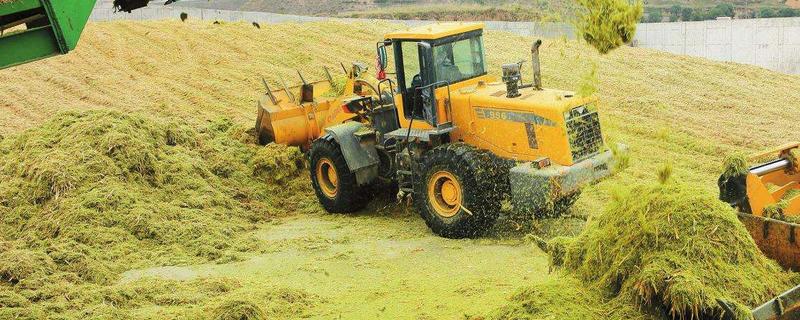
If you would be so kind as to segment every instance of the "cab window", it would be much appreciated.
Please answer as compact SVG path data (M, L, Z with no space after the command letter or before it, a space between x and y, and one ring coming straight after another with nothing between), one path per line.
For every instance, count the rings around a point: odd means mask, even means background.
M406 88L414 88L414 86L418 86L422 83L415 83L415 77L417 78L416 81L420 81L419 74L420 76L420 70L418 42L405 41L401 43L402 49L403 72L405 76L404 82Z
M436 82L444 81L451 84L476 77L485 74L484 52L481 35L470 38L436 45L433 50Z

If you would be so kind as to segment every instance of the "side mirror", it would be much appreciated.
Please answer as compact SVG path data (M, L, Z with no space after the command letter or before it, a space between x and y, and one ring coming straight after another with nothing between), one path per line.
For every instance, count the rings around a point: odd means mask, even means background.
M384 43L378 43L377 50L377 73L376 77L378 80L382 80L386 79L386 70L388 63L388 56L386 48L387 45L385 41ZM391 43L389 41L389 46Z
M385 70L387 68L388 62L388 56L387 52L386 47L385 45L379 45L377 49L377 56L379 64L379 66L381 70Z

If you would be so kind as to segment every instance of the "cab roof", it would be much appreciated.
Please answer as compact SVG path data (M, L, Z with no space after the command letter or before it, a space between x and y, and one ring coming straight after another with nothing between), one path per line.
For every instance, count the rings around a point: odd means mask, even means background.
M385 35L385 39L389 39L393 40L397 39L420 40L432 40L444 38L450 36L483 29L485 24L481 23L447 22L443 23L440 23L409 28L390 33Z

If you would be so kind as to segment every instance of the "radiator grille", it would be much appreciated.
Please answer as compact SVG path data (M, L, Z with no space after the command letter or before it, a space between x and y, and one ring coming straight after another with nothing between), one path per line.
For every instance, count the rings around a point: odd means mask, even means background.
M578 107L571 111L567 120L567 131L573 158L573 161L578 162L586 159L597 154L603 146L603 142L598 113L595 111L591 111L585 107Z

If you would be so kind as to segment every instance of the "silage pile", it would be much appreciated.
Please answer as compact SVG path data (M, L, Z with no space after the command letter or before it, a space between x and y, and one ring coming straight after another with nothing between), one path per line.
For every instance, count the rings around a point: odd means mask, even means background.
M553 264L562 266L593 286L610 291L615 300L632 301L639 305L674 318L690 319L719 317L722 311L718 304L718 300L734 303L742 309L759 305L790 287L791 275L783 271L777 264L763 256L746 230L738 220L733 209L696 188L674 182L667 182L663 184L641 185L616 192L603 214L592 220L577 238L556 238L549 243Z
M196 129L181 122L115 112L94 111L61 113L41 126L0 141L0 294L0 315L42 311L60 313L86 307L73 305L76 297L92 291L80 286L103 286L114 282L120 272L130 269L163 265L182 265L213 261L220 263L239 260L259 249L260 242L248 234L258 223L279 215L317 209L306 180L302 156L298 149L275 146L259 147L243 127L223 118Z

